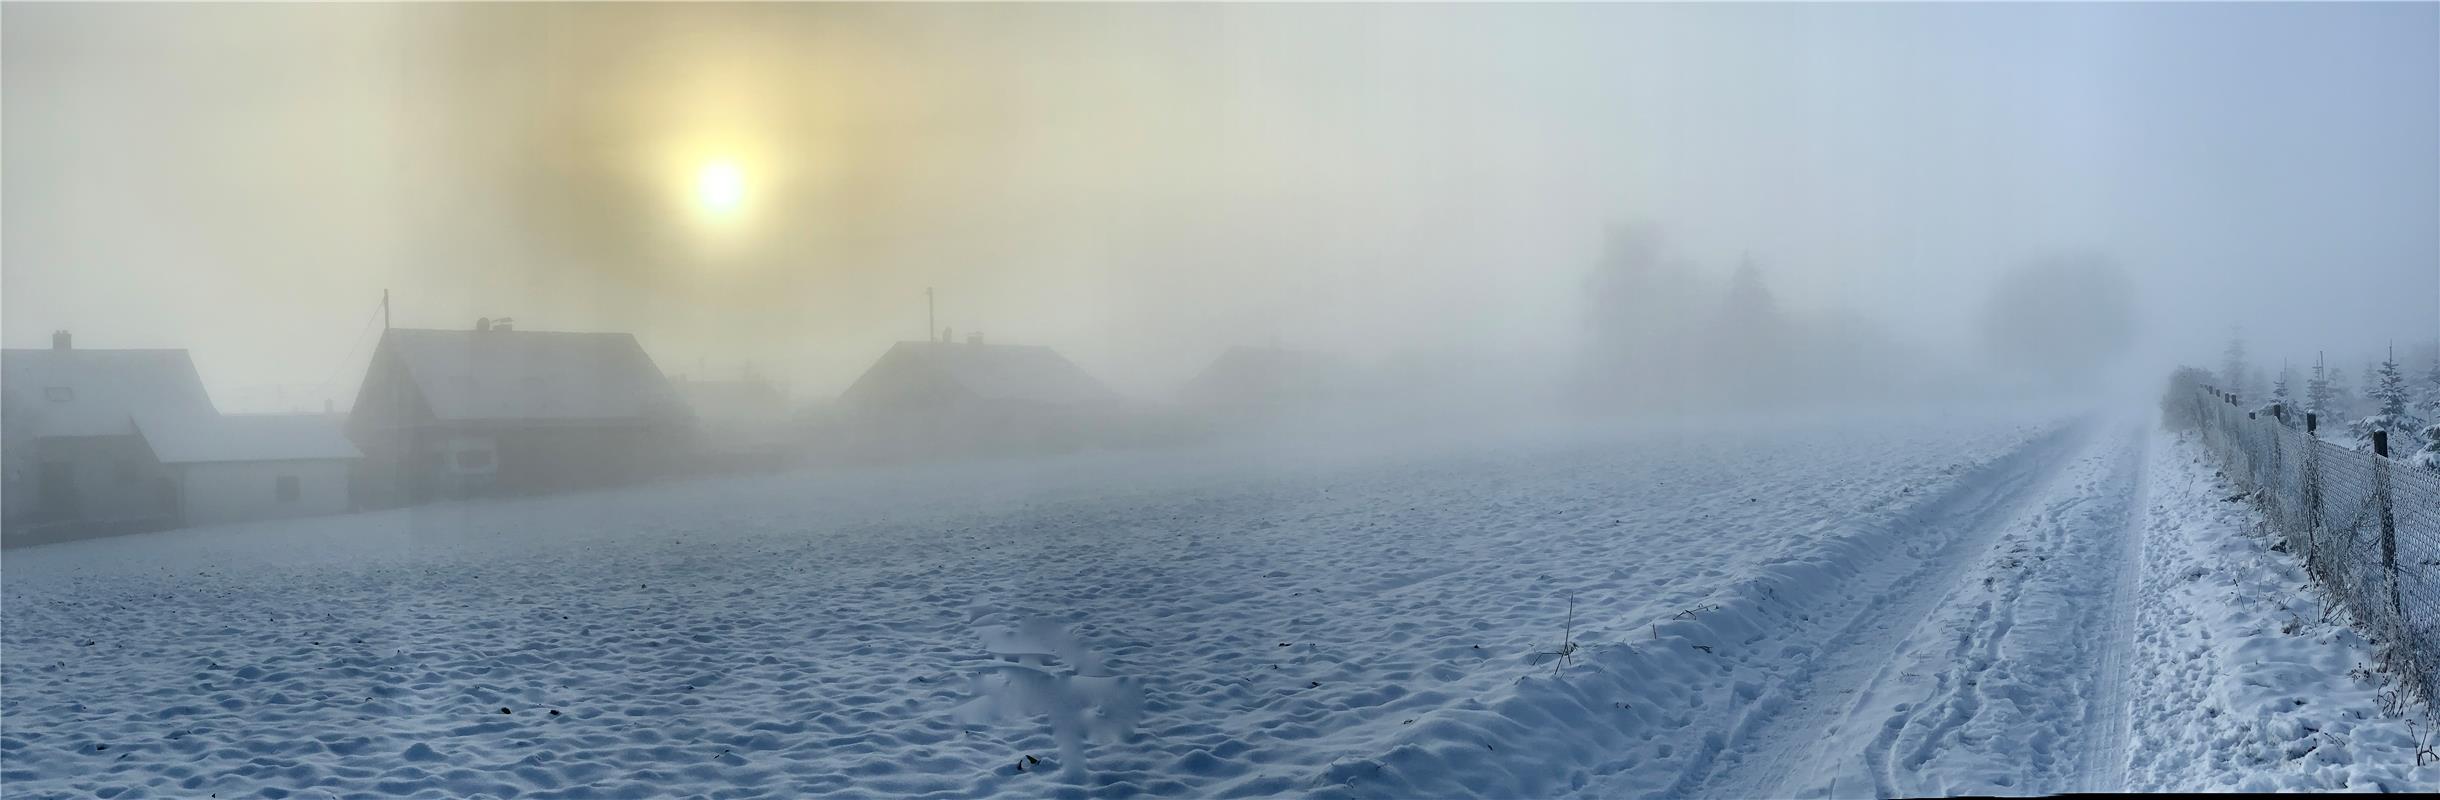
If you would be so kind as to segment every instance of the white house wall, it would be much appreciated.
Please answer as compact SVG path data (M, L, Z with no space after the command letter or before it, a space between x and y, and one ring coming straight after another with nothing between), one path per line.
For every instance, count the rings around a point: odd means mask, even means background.
M161 481L165 474L141 441L134 436L69 437L40 440L36 462L27 466L27 473L19 476L27 485L35 515L46 520L71 520L94 521L142 519L164 516L171 511ZM74 488L74 508L50 508L40 491L44 463L67 463Z

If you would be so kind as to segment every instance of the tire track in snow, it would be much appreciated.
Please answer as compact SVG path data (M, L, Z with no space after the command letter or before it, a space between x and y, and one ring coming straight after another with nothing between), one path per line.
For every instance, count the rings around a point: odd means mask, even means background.
M2146 554L2144 539L2152 494L2148 467L2152 437L2147 429L2133 432L2132 485L2124 516L2123 542L2117 553L2121 559L2107 607L2112 609L2104 641L2107 645L2099 665L2093 707L2097 713L2087 719L2087 729L2097 735L2085 737L2088 747L2084 755L2082 792L2123 791L2130 756L2127 746L2132 725L2127 692L2130 659L2136 645L2141 573Z

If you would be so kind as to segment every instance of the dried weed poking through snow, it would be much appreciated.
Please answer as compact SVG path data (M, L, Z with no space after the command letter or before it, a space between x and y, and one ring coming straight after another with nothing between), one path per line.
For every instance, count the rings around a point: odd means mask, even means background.
M1538 653L1536 657L1552 657L1556 662L1553 666L1552 677L1557 677L1565 667L1573 664L1579 645L1573 638L1573 623L1575 616L1575 594L1569 593L1566 620L1563 626L1563 636L1556 650Z
M1045 716L1060 752L1061 779L1080 786L1086 783L1085 746L1087 739L1105 744L1130 739L1143 712L1141 679L1110 675L1101 657L1082 645L1067 627L1047 620L1026 618L1015 625L986 626L977 631L985 650L1004 663L988 664L972 676L973 699L958 708L957 718L968 725ZM1026 763L1040 763L1029 755L1018 765L1021 772Z

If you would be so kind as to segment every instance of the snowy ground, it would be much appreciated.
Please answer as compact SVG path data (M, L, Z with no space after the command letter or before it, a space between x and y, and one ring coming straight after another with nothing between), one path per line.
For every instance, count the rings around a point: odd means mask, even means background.
M2369 716L2378 687L2347 675L2369 650L2335 623L2282 634L2302 576L2252 539L2188 452L2126 426L1956 419L1917 425L1523 438L1499 447L1205 451L783 476L138 536L7 551L0 593L0 791L16 796L351 795L581 797L888 795L1762 796L2089 789L2431 786L2440 773L2415 770L2402 723ZM1054 739L1038 719L974 720L970 676L994 665L980 631L1032 619L1063 623L1144 698L1134 736L1090 745L1084 785L1064 783ZM1578 651L1554 663L1571 597Z
M2383 693L2395 685L2378 679L2372 648L2347 624L2347 612L2311 585L2304 570L2244 504L2224 501L2240 491L2221 480L2199 448L2158 439L2152 452L2150 498L2143 522L2145 556L2136 613L2138 638L2129 660L2144 667L2129 674L2130 751L2125 776L2130 786L2219 791L2432 791L2440 787L2440 757L2427 756L2430 765L2417 768L2415 733L2440 746L2430 728L2379 715ZM2428 717L2418 708L2409 713L2420 722Z

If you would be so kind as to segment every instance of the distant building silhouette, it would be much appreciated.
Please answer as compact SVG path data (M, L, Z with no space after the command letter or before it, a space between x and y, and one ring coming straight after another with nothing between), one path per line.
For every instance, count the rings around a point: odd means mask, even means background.
M1348 399L1356 387L1356 373L1346 361L1326 353L1277 347L1232 346L1181 387L1178 398L1185 407L1200 414L1242 418L1263 418L1315 410Z
M1123 402L1118 394L1049 347L988 344L972 333L967 341L904 341L894 344L841 395L840 403L850 435L869 452L879 454L932 455L1072 449L1099 440Z
M792 410L786 393L769 381L754 377L735 380L693 380L682 376L672 383L692 413L698 464L709 469L770 468L784 464L796 440Z

